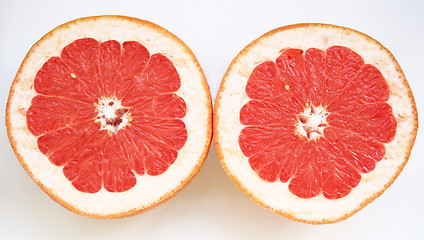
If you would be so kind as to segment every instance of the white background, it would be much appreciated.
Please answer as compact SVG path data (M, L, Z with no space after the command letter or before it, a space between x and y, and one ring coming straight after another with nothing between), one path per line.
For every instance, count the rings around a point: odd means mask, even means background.
M46 33L58 25L80 17L109 14L126 15L151 21L167 29L179 37L193 50L205 72L214 99L227 67L240 50L256 38L268 31L280 26L304 22L316 22L329 23L353 28L369 35L378 40L394 54L405 72L415 96L419 113L423 113L424 97L424 5L422 1L294 1L245 1L217 0L204 2L198 1L140 1L90 1L86 0L60 1L0 1L0 104L3 109L0 113L0 149L2 154L0 160L0 239L249 239L424 239L424 150L422 129L420 129L409 163L393 185L379 198L351 218L336 224L316 226L295 222L270 212L255 204L232 183L221 168L213 145L201 171L187 187L173 198L153 209L132 217L112 220L99 220L76 215L50 199L31 179L20 165L9 144L4 123L5 107L10 86L23 58L32 45Z

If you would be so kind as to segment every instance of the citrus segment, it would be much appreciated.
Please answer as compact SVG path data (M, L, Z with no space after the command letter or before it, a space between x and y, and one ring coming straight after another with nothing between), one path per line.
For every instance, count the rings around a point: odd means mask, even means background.
M323 160L320 156L320 150L316 143L312 141L307 142L303 139L297 140L297 144L301 146L296 153L292 155L288 161L297 162L291 166L295 169L292 176L287 177L292 179L290 181L289 188L290 192L301 198L309 198L314 197L321 193L323 181L322 180L322 162Z
M122 52L120 43L114 40L109 40L100 44L99 49L99 58L97 59L100 73L99 78L103 81L98 81L101 88L101 96L108 97L117 96L120 88L122 89L121 82L126 82L129 80L121 81L120 71L121 59L121 54Z
M101 16L79 19L60 26L42 38L30 51L22 64L11 88L7 110L7 127L12 146L23 166L38 184L55 200L77 213L99 218L127 216L151 207L167 199L180 190L195 176L207 155L211 139L211 104L209 90L201 68L190 49L171 33L149 22L121 16Z
M111 138L110 137L106 140L102 150L99 154L103 154L103 170L102 179L104 187L107 191L114 192L123 192L128 190L132 188L136 183L136 179L133 170L125 157L125 153L120 145L123 144L117 140L119 140L116 135Z
M138 167L138 172L144 171L143 172L153 176L158 175L164 172L173 164L176 159L178 154L177 150L172 148L168 145L160 140L138 128L134 127L124 132L125 136L132 136L127 139L127 144L125 144L125 149L128 146L134 145L135 150L136 149L139 156L138 158L132 157L128 160L134 163L134 165ZM169 139L168 143L172 142L173 139ZM186 138L182 139L186 141Z
M337 112L332 113L327 117L327 121L330 126L332 126L346 129L362 136L372 138L383 143L388 143L393 139L396 133L396 128L397 122L393 114L391 106L386 103L378 103L374 104L362 105L358 107L350 108Z
M353 188L357 186L361 180L361 176L358 170L358 168L353 165L351 161L344 156L343 155L342 149L333 142L327 138L322 138L318 141L320 141L321 150L322 166L322 194L325 198L330 199L339 199L349 194ZM361 162L362 164L365 162Z
M305 63L304 58L303 51L299 49L286 49L275 61L281 75L281 78L284 83L285 84L281 84L287 92L294 97L301 103L309 102L306 91L305 72Z
M96 94L93 89L90 89L89 85L81 79L81 73L77 74L76 70L71 70L64 62L62 58L56 57L52 57L46 62L38 72L35 78L34 83L34 88L38 93L43 94L50 96L55 96L64 98L69 99L77 99L82 102L92 103L95 99ZM97 88L96 91L101 92Z
M279 177L280 181L286 183L290 179L291 179L296 172L299 166L293 159L297 159L297 158L301 157L304 146L306 143L306 139L300 139L293 135L291 135L287 138L287 143L280 147L274 148L275 154L279 154L284 153L281 166ZM264 157L263 160L267 160Z
M283 125L287 126L296 123L296 118L293 114L289 114L280 110L281 106L277 104L271 102L265 101L252 100L245 104L240 111L240 123L247 125Z
M389 51L368 36L350 29L324 24L300 24L276 29L262 36L249 45L233 60L224 77L216 100L214 129L217 152L224 169L239 187L256 202L271 210L293 219L311 223L326 223L340 221L353 214L377 197L393 182L407 161L416 136L417 122L416 108L410 88L398 64Z
M177 150L181 149L184 145L187 139L187 133L185 123L178 119L158 119L145 117L143 118L134 118L132 124L136 131L138 131L144 135L144 137L150 137L158 140L171 148Z
M91 103L96 100L96 97L104 93L105 90L101 79L100 78L99 53L99 42L91 38L82 38L74 41L63 48L60 55L61 63L67 67L67 71L65 73L67 78L59 78L55 78L53 83L45 81L43 85L44 87L53 85L64 86L61 88L57 89L57 91L50 93L39 92L39 93L51 95L53 94L60 95L69 92L73 98L84 99L83 94L91 97L86 100ZM68 85L64 85L64 82L70 78L72 79L71 83L75 83L76 87L72 84ZM50 74L46 74L47 79ZM36 87L35 90L39 91ZM60 80L64 79L65 81Z
M135 84L137 79L141 74L145 68L150 57L150 53L141 43L134 41L125 41L122 45L122 52L121 61L119 65L119 69L120 75L119 81L118 88L116 88L116 98L122 99L134 90L133 84Z
M155 54L150 57L146 67L138 78L135 79L134 87L128 94L123 96L123 103L127 105L132 105L137 104L140 100L141 102L143 97L156 95L171 92L177 91L181 85L179 76L172 62L168 58L161 54Z
M249 163L252 168L262 178L270 182L276 181L279 179L283 182L287 182L288 179L292 177L297 167L289 160L297 154L297 147L301 146L296 144L298 139L294 138L294 136L289 134L282 137L279 146L272 148L263 148L263 150L258 152L249 158Z
M300 111L302 107L293 95L289 93L290 86L284 83L281 79L281 75L275 63L270 61L268 61L258 65L253 71L249 78L248 83L245 90L247 95L252 99L259 99L263 101L267 101L281 105L288 111L295 112ZM241 116L242 117L246 116L243 113Z
M331 46L326 51L326 77L327 81L324 88L322 100L322 105L327 106L331 104L335 98L343 94L344 89L348 83L352 81L357 75L360 70L364 64L364 60L357 53L346 47L338 46Z
M131 111L137 113L134 117L137 118L137 116L148 116L160 118L180 118L184 117L186 113L185 108L186 110L186 105L184 100L173 93L165 93L167 94L155 95L157 96L139 98L137 103L135 103L131 109Z
M327 81L326 74L326 55L324 51L314 48L309 48L305 53L305 80L308 84L308 95L312 105L318 106L322 104L322 99L325 92L324 87Z
M122 52L121 63L119 66L120 72L123 80L127 80L131 79L135 76L139 76L144 69L150 56L149 51L141 43L134 41L125 41L122 45ZM122 81L125 82L127 81Z
M27 112L27 122L29 130L36 136L39 136L48 132L54 131L58 129L88 121L95 119L96 115L96 110L94 106L82 102L65 100L65 99L57 97L38 95L32 99L31 106ZM78 108L78 112L74 110Z
M48 157L50 161L57 166L62 166L68 163L74 159L78 159L82 151L79 151L79 148L82 148L92 142L99 143L97 139L94 138L98 132L99 128L87 122L58 129L54 131L46 133L38 138L37 141L39 150Z
M265 150L269 148L273 148L278 146L279 144L283 144L287 139L287 135L291 134L291 129L287 127L276 125L278 126L253 126L244 128L241 132L239 138L240 148L246 156L253 156L257 153Z
M77 152L63 168L63 173L65 176L72 184L77 190L86 193L95 193L99 191L103 186L103 174L107 174L106 173L103 168L103 162L101 157L103 153L104 154L102 150L97 148L96 145L103 144L107 141L104 134L100 134L97 132L93 131L90 139L86 143L85 145L81 145L81 143L78 138L75 142L75 144L78 144ZM60 138L64 136L63 135L58 137ZM85 131L81 130L80 132ZM109 161L111 160L107 159Z
M375 67L366 63L361 69L359 73L352 80L347 83L343 94L330 104L327 109L332 112L335 112L347 108L358 107L358 106L370 103L386 102L390 98L390 93L389 88L387 82L384 78L379 70Z
M376 162L381 160L385 153L385 147L382 143L368 138L364 138L354 133L337 128L330 127L325 130L325 135L329 143L334 146L334 150L338 150L339 155L338 157L346 160L350 164L355 167L358 172L365 173L372 171L375 167Z

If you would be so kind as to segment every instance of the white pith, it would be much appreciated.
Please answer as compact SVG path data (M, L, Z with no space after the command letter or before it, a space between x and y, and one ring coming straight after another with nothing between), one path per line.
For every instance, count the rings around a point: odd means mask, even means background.
M107 130L110 134L117 133L121 129L125 127L131 120L131 113L127 107L121 105L121 101L116 98L102 98L98 99L98 103L94 104L98 112L97 118L96 118L95 122L101 124L101 130ZM116 119L120 119L121 122L117 125L110 124L110 121L114 121ZM118 111L124 111L123 115L119 117Z
M21 71L15 78L13 91L9 97L7 119L10 124L9 137L16 141L15 152L21 156L21 161L35 181L42 185L52 198L59 201L78 213L95 217L124 216L128 213L134 213L157 204L170 196L184 186L187 181L199 168L207 152L210 141L211 133L210 127L211 119L210 94L202 72L193 54L182 42L165 30L155 25L131 20L127 18L107 17L90 18L72 22L61 26L51 34L46 35L27 56ZM60 55L62 49L75 40L88 37L101 41L115 40L121 43L125 41L138 41L148 49L151 55L158 53L163 54L173 62L181 79L181 87L175 93L185 100L187 111L182 121L186 124L187 140L183 148L178 151L178 156L174 163L162 174L157 176L139 175L134 172L138 183L128 191L120 193L108 192L103 188L98 192L93 194L81 192L75 189L62 172L63 167L58 167L50 163L47 157L39 151L37 144L37 138L29 132L26 122L26 112L30 106L32 98L37 94L33 87L35 75L44 63L51 57ZM127 119L130 123L130 114Z
M297 115L298 121L296 125L296 133L307 138L310 140L315 140L323 136L323 132L327 125L326 119L329 113L325 109L324 107L320 106L315 106L307 104L307 105L303 112Z
M360 209L367 204L389 185L409 156L410 143L414 141L416 132L416 114L413 100L409 94L405 79L396 62L392 61L390 53L378 44L361 34L351 30L333 26L309 25L305 27L296 27L274 32L258 39L239 54L227 71L215 103L215 128L214 137L219 146L222 156L221 162L231 176L249 196L268 208L295 219L308 222L319 223L340 221ZM388 103L392 106L394 115L398 121L396 137L391 142L386 144L386 155L370 173L362 174L362 181L344 198L329 200L321 195L310 199L301 199L290 193L288 189L289 182L285 183L280 181L270 182L261 179L252 169L247 158L240 149L238 139L241 131L245 126L240 123L239 119L240 109L250 100L245 91L248 78L255 67L262 62L269 61L275 61L280 54L282 49L295 48L305 51L310 48L315 48L324 50L334 45L345 46L362 56L365 62L378 68L387 80L391 94Z

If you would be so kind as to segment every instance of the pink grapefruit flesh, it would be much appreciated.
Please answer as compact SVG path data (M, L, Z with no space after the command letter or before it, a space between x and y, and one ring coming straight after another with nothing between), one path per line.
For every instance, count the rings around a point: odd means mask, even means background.
M27 114L27 122L29 130L38 138L37 142L41 151L48 156L50 161L57 166L64 166L63 171L65 175L79 191L92 193L98 191L103 187L110 192L121 192L132 188L137 182L134 173L139 174L159 175L168 169L178 156L177 151L183 147L187 139L187 133L184 123L179 119L185 116L186 109L185 100L172 93L178 90L181 84L180 78L172 62L162 54L150 55L146 48L138 42L126 42L122 44L113 40L101 43L93 39L86 38L76 40L63 49L60 57L52 57L39 70L34 81L34 87L38 95L33 100ZM122 127L124 114L129 117L128 123ZM102 127L102 118L106 127L115 127L115 132ZM107 104L100 104L106 99L110 99ZM116 104L122 105L115 109ZM115 111L110 113L105 111Z
M363 59L347 47L329 47L325 52L317 49L309 49L304 53L299 49L287 49L277 58L276 62L263 62L254 69L247 83L246 92L251 101L244 105L240 112L240 122L250 127L243 129L239 138L240 148L248 158L252 168L263 180L272 181L279 179L283 182L290 181L289 191L300 198L310 198L322 193L328 199L345 197L360 181L360 174L374 170L375 164L383 158L385 151L384 143L391 142L396 132L396 120L392 113L391 106L386 103L389 97L388 85L378 69L370 65L365 65ZM302 126L301 133L297 129L298 122Z

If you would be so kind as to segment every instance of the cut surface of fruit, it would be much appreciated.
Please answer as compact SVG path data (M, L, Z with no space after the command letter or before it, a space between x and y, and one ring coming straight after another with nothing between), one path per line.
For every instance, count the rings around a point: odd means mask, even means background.
M133 214L153 206L167 199L183 188L198 172L207 155L211 140L211 100L208 86L200 66L190 49L175 36L156 25L142 20L119 16L101 16L78 19L60 26L45 36L32 48L23 62L11 88L7 109L7 124L10 141L21 163L35 181L55 200L76 213L98 218L121 217Z
M322 24L299 24L276 29L264 35L249 45L233 60L224 77L215 103L214 124L215 144L221 163L229 176L248 196L265 208L295 220L311 223L328 223L340 221L352 215L380 195L396 178L408 160L415 138L418 125L415 103L411 91L403 73L391 53L380 44L368 36L347 28Z

